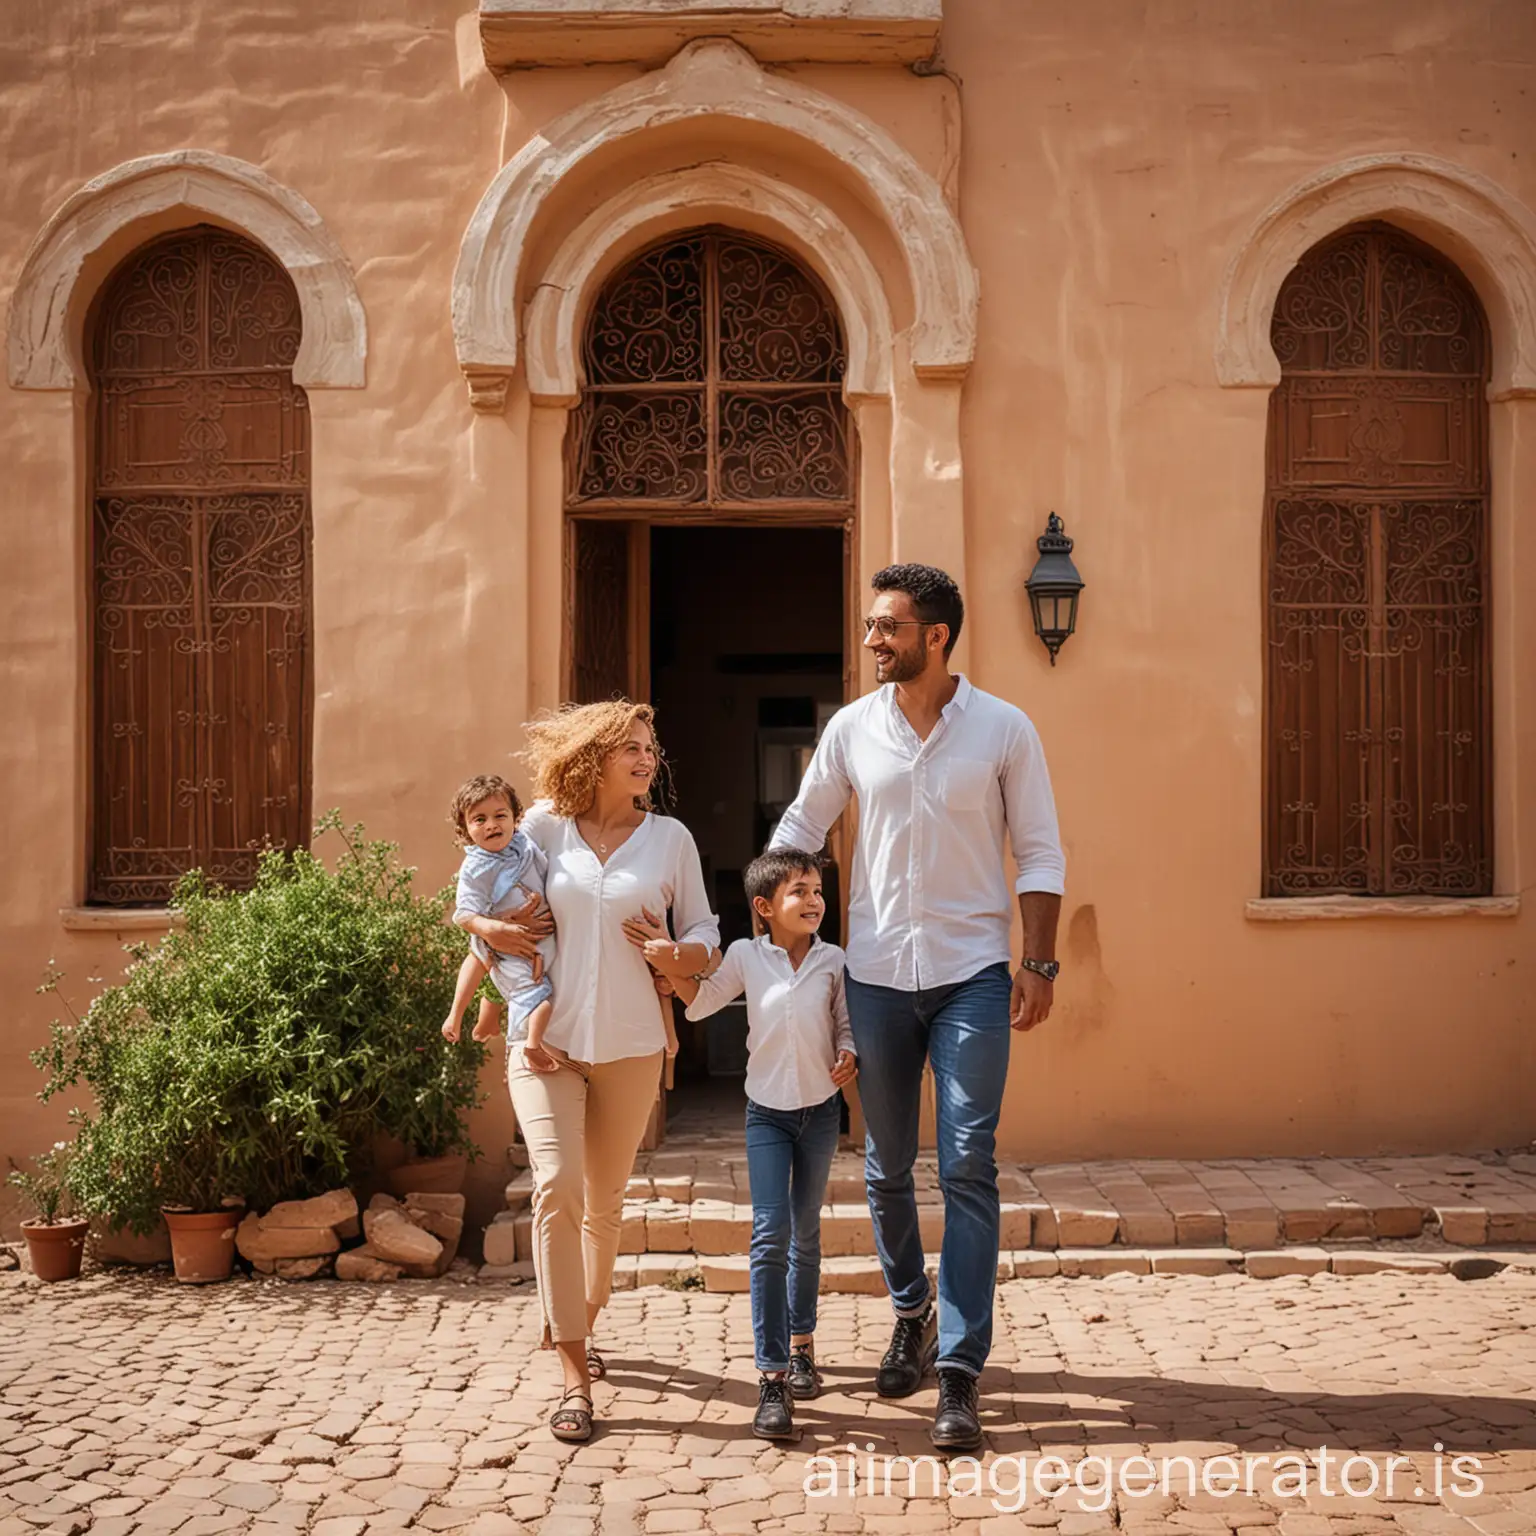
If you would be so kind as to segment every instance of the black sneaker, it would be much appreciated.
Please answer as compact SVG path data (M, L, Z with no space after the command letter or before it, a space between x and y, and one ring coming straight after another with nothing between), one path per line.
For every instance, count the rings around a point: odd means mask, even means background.
M941 1368L938 1373L939 1381L938 1400L931 1438L935 1447L945 1450L974 1450L982 1444L982 1432L977 1409L978 1397L976 1380L965 1371L953 1368Z
M937 1318L932 1304L921 1317L897 1317L891 1342L877 1373L876 1388L880 1396L890 1398L906 1397L918 1390L924 1375L937 1359Z
M786 1379L790 1393L795 1399L808 1400L818 1397L821 1383L820 1374L810 1353L802 1349L791 1352Z
M794 1436L792 1400L784 1379L762 1375L760 1382L760 1401L753 1423L753 1431L756 1436L767 1439L784 1439Z

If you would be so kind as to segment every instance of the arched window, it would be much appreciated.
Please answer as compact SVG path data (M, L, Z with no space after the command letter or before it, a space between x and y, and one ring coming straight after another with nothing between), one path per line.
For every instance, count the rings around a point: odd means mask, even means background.
M92 520L93 782L89 900L110 905L161 904L182 872L198 866L226 885L249 884L262 843L292 846L307 842L309 746L309 439L307 401L290 374L301 336L294 285L269 255L244 238L205 225L156 240L136 251L110 278L98 301L92 332L92 373L96 394Z
M696 510L701 513L825 511L853 504L847 413L840 394L845 352L835 308L818 282L785 252L743 234L709 230L669 239L638 256L610 280L594 307L583 344L584 387L570 442L568 505L571 509Z
M1270 405L1266 513L1266 894L1482 895L1492 891L1487 583L1487 329L1477 298L1460 274L1437 253L1389 226L1353 227L1307 254L1285 282L1275 306L1271 338L1283 372Z

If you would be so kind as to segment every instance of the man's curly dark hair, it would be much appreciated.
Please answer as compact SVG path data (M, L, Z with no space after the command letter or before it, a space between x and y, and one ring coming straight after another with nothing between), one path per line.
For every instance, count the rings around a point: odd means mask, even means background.
M889 565L875 573L871 585L876 592L901 591L910 598L917 616L924 624L944 624L948 626L948 636L944 649L945 658L949 657L959 637L964 619L964 604L958 585L950 575L939 568L917 563Z

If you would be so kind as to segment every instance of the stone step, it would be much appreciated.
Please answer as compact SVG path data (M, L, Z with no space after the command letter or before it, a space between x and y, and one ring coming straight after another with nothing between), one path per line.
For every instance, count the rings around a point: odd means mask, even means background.
M1079 1278L1115 1275L1239 1275L1259 1279L1326 1274L1343 1277L1385 1273L1400 1276L1453 1274L1467 1280L1486 1278L1506 1268L1536 1275L1536 1248L1461 1249L1445 1245L1411 1250L1359 1245L1332 1247L1297 1245L1275 1249L1242 1251L1224 1247L1147 1248L1114 1246L1003 1251L999 1256L997 1281L1054 1277ZM614 1269L615 1290L654 1286L724 1293L747 1292L749 1285L748 1259L743 1255L621 1254ZM878 1260L868 1255L823 1258L820 1289L823 1294L885 1294L885 1287ZM482 1267L480 1280L531 1281L532 1264Z
M1536 1165L1529 1156L1334 1159L1225 1159L1206 1162L1163 1159L999 1167L1003 1246L1006 1250L1145 1249L1258 1251L1329 1242L1410 1240L1428 1236L1460 1247L1536 1243ZM740 1145L691 1149L670 1145L640 1157L626 1191L620 1249L623 1255L745 1256L751 1233L750 1183ZM831 1259L873 1256L873 1234L864 1194L862 1154L840 1152L834 1164L822 1217L822 1253ZM532 1174L525 1169L506 1188L507 1207L487 1233L486 1261L501 1264L527 1260ZM935 1158L925 1153L913 1170L924 1249L935 1252L942 1237L944 1214Z

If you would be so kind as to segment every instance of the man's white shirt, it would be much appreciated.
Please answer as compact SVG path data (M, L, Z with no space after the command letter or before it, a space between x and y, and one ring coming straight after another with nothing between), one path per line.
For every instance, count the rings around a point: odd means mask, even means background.
M747 999L748 1055L745 1088L748 1098L767 1109L786 1110L810 1108L825 1102L836 1090L830 1075L838 1050L855 1051L844 990L844 951L815 937L797 970L784 950L766 934L756 939L734 941L715 972L703 980L685 1014L691 1021L706 1018L744 993Z
M846 706L828 721L795 800L779 822L769 847L818 851L852 795L858 798L858 828L850 890L848 973L862 983L912 991L959 983L997 962L1010 962L1013 895L1026 892L1064 893L1065 865L1047 766L1037 731L1021 709L973 687L964 676L926 741L920 740L896 701L895 686L888 684ZM1004 846L1012 850L1017 873L1011 892L1003 867Z

